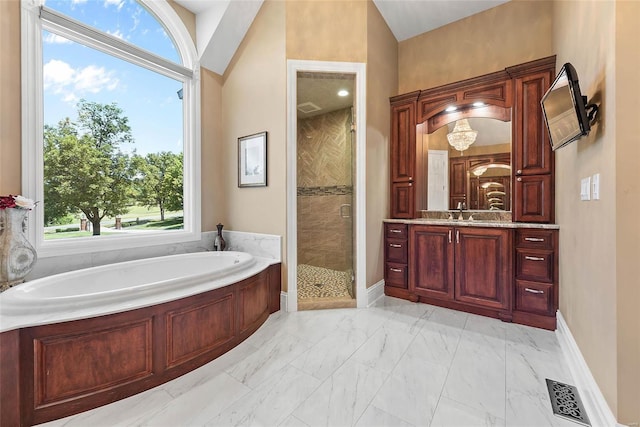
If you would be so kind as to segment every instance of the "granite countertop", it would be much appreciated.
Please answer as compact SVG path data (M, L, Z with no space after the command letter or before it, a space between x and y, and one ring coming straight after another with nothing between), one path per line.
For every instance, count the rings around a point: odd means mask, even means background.
M384 222L387 223L421 224L432 225L445 225L461 227L477 227L500 228L509 228L513 229L522 228L553 229L560 229L559 225L555 224L514 222L494 220L461 220L422 218L416 218L414 219L385 219Z

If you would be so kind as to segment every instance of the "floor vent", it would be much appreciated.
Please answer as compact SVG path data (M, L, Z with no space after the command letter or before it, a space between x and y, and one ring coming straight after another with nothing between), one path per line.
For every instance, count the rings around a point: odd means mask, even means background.
M547 386L553 411L556 416L587 426L591 426L589 419L583 405L576 387L548 379L546 379Z

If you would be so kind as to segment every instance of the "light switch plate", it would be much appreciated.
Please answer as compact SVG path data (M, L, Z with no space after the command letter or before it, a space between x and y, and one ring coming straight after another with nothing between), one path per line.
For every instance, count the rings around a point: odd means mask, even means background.
M591 177L591 189L592 199L595 200L599 200L600 198L600 175L601 174L597 173Z
M588 178L583 178L581 181L581 185L580 198L582 201L586 201L590 200L591 182L591 177L586 177Z

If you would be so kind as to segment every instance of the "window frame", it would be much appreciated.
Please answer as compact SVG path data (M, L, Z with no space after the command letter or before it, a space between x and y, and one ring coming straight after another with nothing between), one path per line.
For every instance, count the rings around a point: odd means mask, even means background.
M51 240L44 240L44 209L40 206L30 211L27 237L41 258L64 255L87 253L197 241L201 240L201 227L200 112L200 66L195 46L188 31L176 12L166 1L150 0L139 0L165 28L175 45L182 60L182 67L193 72L190 78L173 71L150 65L147 61L121 57L134 64L170 77L183 81L183 129L184 229L176 231L114 236L103 236L98 239L91 238ZM22 194L39 202L44 199L43 142L44 119L43 114L43 96L42 29L49 31L54 27L44 23L40 16L41 0L21 0L21 15L22 139ZM91 44L76 34L75 39L113 56L120 57L108 48L101 47L99 42ZM113 39L115 44L122 41L105 33L101 33L101 41Z

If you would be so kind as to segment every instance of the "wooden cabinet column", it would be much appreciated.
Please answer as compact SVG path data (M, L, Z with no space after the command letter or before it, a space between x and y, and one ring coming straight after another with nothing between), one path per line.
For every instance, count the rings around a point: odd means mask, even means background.
M415 217L415 189L414 185L416 168L416 102L420 92L419 91L391 98L391 127L390 150L390 174L391 180L390 184L391 218L409 219Z

